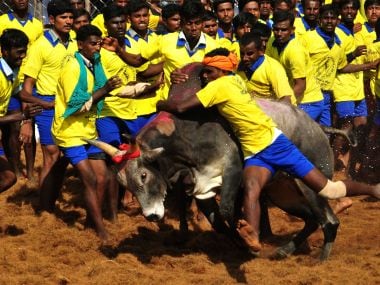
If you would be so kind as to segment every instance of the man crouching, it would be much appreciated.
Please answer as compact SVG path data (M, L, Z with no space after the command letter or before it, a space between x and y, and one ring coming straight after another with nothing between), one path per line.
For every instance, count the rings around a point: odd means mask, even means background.
M58 83L55 105L55 113L52 128L52 132L55 142L59 147L64 155L77 170L84 185L84 198L87 210L87 221L92 223L99 237L103 240L108 240L108 234L104 226L102 219L101 207L106 186L106 172L105 155L100 149L85 143L82 139L95 139L97 135L95 125L95 120L103 105L103 97L114 89L120 86L121 82L118 77L112 77L107 80L102 66L100 62L101 32L96 26L87 25L80 28L77 34L78 51L73 57L69 57L64 64Z

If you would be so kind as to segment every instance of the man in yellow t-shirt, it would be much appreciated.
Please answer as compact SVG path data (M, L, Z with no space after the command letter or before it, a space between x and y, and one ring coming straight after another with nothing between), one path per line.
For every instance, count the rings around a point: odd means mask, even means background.
M152 58L162 57L164 64L163 63L164 77L164 86L162 92L162 98L167 98L170 85L187 80L187 75L181 73L178 69L189 63L202 61L205 54L219 46L215 40L202 32L202 18L205 11L203 5L196 1L186 1L182 6L180 11L181 17L181 23L182 31L168 34L161 36L157 46L149 46L149 49L141 50L143 58L151 59Z
M22 0L12 0L10 3L13 10L0 16L0 36L4 30L14 28L22 31L29 37L29 47L43 34L43 25L41 21L31 15L28 10L28 1ZM20 158L21 148L21 144L18 139L20 131L20 125L17 121L13 123L8 124L2 128L3 134L3 142L6 147L10 162L17 175L18 176L22 175L22 166ZM26 174L28 179L32 181L33 177L35 154L35 143L27 143L23 145L25 155L26 169ZM8 114L10 114L21 111L22 107L20 98L12 95L8 107ZM31 121L26 124L33 124ZM22 66L20 72L22 74ZM21 84L23 80L21 76ZM23 64L26 63L24 59Z
M280 100L289 103L295 103L295 99L293 91L289 84L289 81L284 68L278 61L264 54L261 46L262 42L259 36L250 33L248 33L243 35L239 42L240 48L241 61L238 68L238 74L243 78L247 85L248 90L252 97L260 97L270 99Z
M53 199L61 185L64 173L67 163L60 159L60 152L52 137L51 129L54 113L54 102L57 89L58 80L62 65L66 57L74 54L77 49L76 43L70 39L69 34L73 21L73 16L72 9L67 2L60 0L54 0L48 3L47 9L52 29L48 29L44 33L31 47L23 70L24 76L23 88L20 92L21 99L25 102L39 104L45 109L40 115L36 116L36 122L40 135L40 140L43 156L43 165L41 169L39 185L40 189L41 206L43 210L52 211L55 207ZM30 142L30 129L27 134L27 130L22 130L21 134L24 136L24 142ZM37 94L33 94L33 89L35 85Z
M0 40L2 58L0 56L0 117L2 118L6 116L9 102L13 92L17 92L20 82L18 72L24 58L25 58L29 40L25 33L16 29L8 29L1 35ZM16 181L15 169L13 169L5 155L0 135L0 193L11 187Z
M354 36L357 46L362 45L368 46L372 44L376 37L375 27L377 19L380 18L380 0L366 0L364 3L364 9L367 20L363 25L361 30L358 32L356 32ZM364 72L364 83L366 90L365 94L366 98L369 115L372 116L375 110L375 104L374 99L375 93L375 89L376 67L374 69ZM367 59L373 60L378 59L369 53Z
M266 54L278 60L284 67L288 76L290 85L292 86L297 102L297 106L304 111L314 120L320 123L320 118L323 117L324 108L323 95L321 90L314 76L309 55L303 46L295 36L293 24L294 24L294 14L287 11L276 11L273 16L273 26L274 36L270 39L266 50ZM331 110L327 110L328 114Z
M107 187L107 170L104 153L96 147L87 143L82 139L97 139L95 120L100 111L103 97L121 84L119 77L111 77L108 81L100 61L99 54L101 43L101 31L96 27L89 24L80 28L77 33L78 52L73 56L66 59L59 77L56 97L54 118L52 126L53 138L65 156L79 173L84 186L84 199L88 216L88 220L93 222L96 232L102 240L108 240L108 235L102 220L102 210L104 192Z
M259 240L260 212L259 197L262 189L277 170L281 170L301 179L319 195L329 199L333 199L353 195L369 194L380 198L380 185L370 186L351 181L341 181L333 182L325 177L276 126L272 119L265 114L258 106L247 91L247 87L240 77L233 73L237 66L237 58L227 50L221 48L206 54L204 61L205 66L202 75L203 80L207 85L193 96L175 100L160 101L156 107L160 110L177 113L196 107L202 106L206 108L216 106L220 114L227 119L240 142L245 160L243 176L244 193L243 204L243 210L244 220L239 220L237 224L237 230L251 251L256 252L260 251L261 247Z
M337 72L342 73L350 73L364 70L368 70L377 65L376 62L363 65L355 65L348 63L346 56L344 52L340 38L336 35L335 31L338 21L338 14L336 9L332 5L328 4L321 7L320 12L320 22L318 27L313 31L309 31L300 39L306 49L309 53L312 62L313 72L323 92L325 105L331 110L331 101L333 98L333 86ZM327 115L323 118L325 126L331 126L331 114Z
M295 35L297 36L301 36L310 30L314 30L317 27L319 15L319 10L321 5L321 1L319 0L302 0L301 2L304 14L302 17L299 17L295 18L294 24L295 30Z

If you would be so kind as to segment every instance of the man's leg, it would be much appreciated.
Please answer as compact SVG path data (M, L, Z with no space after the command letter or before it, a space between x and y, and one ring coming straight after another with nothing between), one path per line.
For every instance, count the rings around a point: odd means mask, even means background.
M272 174L271 171L264 167L256 166L246 166L244 170L243 177L244 188L243 209L244 220L240 220L237 225L237 230L243 239L246 244L253 252L257 252L261 250L261 245L259 241L260 215L260 209L259 198L261 191L264 186L269 180Z
M17 179L15 173L13 172L11 167L9 163L4 154L0 155L0 193L1 193L13 186L16 183ZM2 151L2 147L1 149L0 151Z
M96 232L101 239L105 241L109 238L109 236L105 228L102 218L100 199L98 195L97 174L94 170L92 166L100 166L95 163L91 162L87 159L85 159L76 164L75 168L79 171L80 177L84 185L84 198L86 205L87 210L87 214L91 219L94 224Z
M40 190L40 203L41 209L49 212L53 212L55 205L57 199L62 185L66 169L68 162L65 158L60 156L60 151L57 145L41 145L41 148L43 156L43 165L41 171L39 180Z

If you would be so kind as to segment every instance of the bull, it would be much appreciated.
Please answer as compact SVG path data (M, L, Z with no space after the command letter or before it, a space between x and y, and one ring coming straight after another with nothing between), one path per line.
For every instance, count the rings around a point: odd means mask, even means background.
M180 181L185 188L188 195L194 195L200 203L200 207L215 229L224 230L224 223L220 221L222 217L233 228L236 209L236 203L240 187L242 168L242 161L237 144L221 118L209 111L196 110L178 116L161 111L156 118L145 126L136 137L136 142L129 150L120 150L98 141L88 141L102 148L115 159L134 157L134 159L125 160L118 165L118 181L132 191L140 203L144 216L150 220L160 220L164 215L164 202L168 187ZM324 235L324 243L320 256L320 260L326 260L329 256L336 237L339 222L326 200L318 195L299 180L279 173L266 188L263 193L271 202L286 212L302 219L305 223L304 227L290 242L276 250L275 257L283 258L291 254L321 225ZM257 102L266 114L272 118L282 132L303 152L305 156L329 178L332 178L334 168L332 151L327 137L321 128L301 110L287 104L257 98ZM182 70L190 76L185 83L172 85L169 100L175 100L182 96L188 96L198 91L201 87L199 76L203 66L197 63L185 66ZM217 210L213 204L201 202L212 201L217 188L220 188L220 204ZM181 228L186 227L181 219Z

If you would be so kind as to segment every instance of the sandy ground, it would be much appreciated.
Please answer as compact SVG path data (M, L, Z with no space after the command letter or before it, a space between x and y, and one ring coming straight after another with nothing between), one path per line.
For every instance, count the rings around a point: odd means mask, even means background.
M111 245L107 247L102 247L94 232L83 227L85 216L81 194L82 187L76 176L72 175L67 178L54 215L44 213L36 216L35 210L38 205L38 190L22 179L11 189L0 195L0 284L196 284L234 284L238 283L257 284L380 284L380 202L363 197L355 198L353 206L346 212L339 215L341 223L336 241L330 259L323 263L319 262L318 257L322 243L322 235L320 229L309 238L309 244L293 256L281 261L273 261L268 258L276 247L287 242L293 234L302 227L302 222L288 216L276 208L270 208L272 226L276 235L273 244L265 244L261 257L254 259L234 246L226 238L211 231L209 226L192 219L190 239L185 245L174 245L167 242L172 235L178 228L178 223L175 217L168 217L160 224L147 222L140 214L130 216L120 212L117 224L105 223L113 238ZM36 172L41 164L41 157L39 153Z

